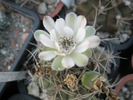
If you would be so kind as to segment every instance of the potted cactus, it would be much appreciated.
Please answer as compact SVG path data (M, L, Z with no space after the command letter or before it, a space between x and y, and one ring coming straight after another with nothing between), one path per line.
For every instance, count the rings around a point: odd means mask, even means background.
M106 37L106 40L110 40L118 50L123 50L130 47L131 46L133 42L132 27L132 23L133 17L132 19L133 5L133 1L131 0L95 0L77 0L82 2L76 2L75 0L76 3L74 7L76 8L77 13L84 15L85 15L88 21L88 23L96 27L97 31L97 35L101 36L99 37L105 39ZM96 23L93 23L94 22Z
M78 17L75 13L71 12L66 15L65 19L59 18L55 21L49 16L45 16L43 20L43 24L47 31L41 30L35 30L34 37L37 42L34 47L36 48L30 47L28 51L27 58L25 56L25 62L22 62L20 66L23 73L23 71L30 76L20 74L16 79L16 80L22 76L26 78L23 82L27 89L28 94L39 98L42 100L65 100L87 99L96 100L102 100L106 99L113 100L118 100L118 96L116 94L113 89L115 82L110 82L111 78L108 76L113 74L112 69L116 69L116 64L114 58L118 56L113 53L114 51L113 49L108 47L101 43L101 39L96 35L96 29L92 26L88 26L86 18L82 15L78 15ZM105 96L98 96L102 94Z
M118 56L113 54L113 50L109 50L109 48L104 46L100 44L101 42L100 38L96 34L95 36L96 31L93 26L86 26L87 22L86 18L81 15L77 16L75 13L71 12L66 15L65 19L60 18L55 21L49 16L45 16L43 20L43 24L47 31L41 30L35 30L34 37L37 42L35 51L31 53L32 59L28 57L28 59L21 70L28 69L28 73L31 79L26 79L24 83L26 83L28 94L38 97L42 100L46 99L51 100L73 100L82 99L101 100L105 99L114 100L118 100L118 96L114 93L113 87L114 83L109 83L109 74L114 74L110 72L112 68L111 69L112 62L115 66L114 58ZM97 95L104 94L106 98L101 98Z

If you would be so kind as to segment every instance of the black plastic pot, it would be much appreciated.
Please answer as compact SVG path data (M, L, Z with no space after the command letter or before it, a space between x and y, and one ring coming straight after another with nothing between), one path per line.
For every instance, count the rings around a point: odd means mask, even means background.
M8 71L15 71L19 69L15 66L20 66L21 62L24 60L24 56L26 56L25 50L30 47L29 46L28 44L32 41L33 37L33 33L37 28L38 30L39 24L40 26L40 21L38 16L33 12L25 8L21 7L20 7L17 5L13 3L8 0L1 0L1 2L2 2L7 5L8 5L13 8L20 13L28 15L31 19L32 17L33 23L32 32L30 33L22 47L17 56L15 59L15 60L12 65L10 70ZM9 82L7 83L0 83L0 98L4 92L4 91L9 84L12 84Z
M40 99L27 94L17 94L13 95L13 96L8 99L10 100L40 100Z
M120 56L124 58L125 59L121 59L120 68L120 74L123 76L130 74L132 74L133 72L132 62L131 61L133 53L133 43L132 46L126 49L121 51Z

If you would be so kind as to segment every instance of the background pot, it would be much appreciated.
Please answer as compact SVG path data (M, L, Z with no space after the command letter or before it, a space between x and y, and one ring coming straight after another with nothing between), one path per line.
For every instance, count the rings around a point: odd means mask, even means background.
M49 14L47 15L50 16L53 18L57 15L58 15L59 11L60 12L64 5L63 2L59 1L57 5L54 9L54 11L53 11ZM42 20L45 15L46 17L46 14L38 14L36 11L35 13L39 16L40 20ZM15 1L10 0L6 0L6 1L13 2ZM20 4L19 6L21 7ZM30 8L29 10L31 10ZM27 7L27 9L28 9L28 8Z
M16 71L18 68L15 66L19 66L21 61L22 61L25 59L23 58L26 54L24 52L28 47L28 45L31 41L33 37L33 32L39 27L40 23L39 17L33 12L25 8L21 7L20 7L17 5L7 0L1 0L1 2L2 2L7 5L8 5L13 8L20 13L28 15L31 19L32 18L33 21L33 25L31 33L30 33L22 47L17 56L15 59L15 60L12 65L10 70L8 71ZM3 93L6 88L10 83L11 82L7 83L0 83L0 97L1 97Z
M121 79L115 87L116 92L118 95L120 91L123 86L129 82L133 82L133 74L129 74L127 75L122 78Z
M64 4L60 1L59 2L57 6L54 11L50 14L48 15L51 16L53 18L54 17L60 12L63 7ZM42 15L40 14L39 16L42 21L44 19L42 18L46 15Z

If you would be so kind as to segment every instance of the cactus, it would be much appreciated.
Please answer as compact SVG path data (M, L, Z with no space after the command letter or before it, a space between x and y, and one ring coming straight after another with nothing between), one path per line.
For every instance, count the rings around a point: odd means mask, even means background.
M34 66L36 69L35 73L32 77L32 80L28 87L29 95L30 94L36 96L39 94L41 94L37 96L43 100L64 100L65 97L65 100L77 100L79 99L88 100L89 97L90 99L91 100L104 100L97 97L97 94L105 94L107 99L112 100L118 100L118 97L113 90L110 83L108 82L107 74L108 72L106 71L109 66L105 66L103 62L98 62L101 64L103 64L104 68L100 67L102 66L95 67L93 66L96 66L95 60L93 59L94 53L92 56L93 61L91 59L86 67L81 67L74 66L73 68L61 71L56 71L51 69L51 62L42 62ZM104 61L109 61L112 59L107 57L109 56L105 56L105 53L109 54L113 56L110 57L114 57L115 56L111 53L107 53L106 49L103 54L102 52L103 52L103 47L97 47L95 51L99 52L94 54L98 56L101 52L101 59L98 61L103 60L103 56L105 58ZM38 84L34 89L29 87L33 87L30 85L34 85L35 81L37 85ZM35 93L38 92L38 87L40 88L40 92L39 93ZM112 62L113 61L109 62L112 63ZM100 69L100 71L97 70ZM105 75L102 74L105 73Z
M85 15L88 21L88 24L91 25L95 25L95 26L97 29L97 35L98 35L102 38L115 38L111 41L117 44L121 44L127 41L130 36L132 32L132 22L133 18L132 14L133 10L133 1L131 0L88 0L85 2L81 3L77 5L77 7L76 11L80 14Z
M102 94L106 95L106 98L110 100L118 100L118 96L115 93L112 88L112 86L107 77L110 72L111 67L110 64L114 64L115 65L114 57L116 57L117 56L113 55L113 50L100 46L99 47L100 42L100 38L99 37L95 35L96 29L92 26L86 26L86 21L85 17L81 15L77 16L75 13L71 12L66 15L66 16L65 20L61 18L57 19L56 22L51 18L49 16L45 16L43 20L43 23L45 27L50 34L47 34L47 32L42 30L38 30L33 34L37 42L38 40L38 47L36 52L38 52L38 57L34 57L36 62L33 63L35 63L34 68L33 75L31 74L30 73L32 82L29 82L28 88L29 94L31 94L35 96L37 96L43 100L89 100L87 99L94 100L103 100L97 95ZM62 24L62 26L59 25Z

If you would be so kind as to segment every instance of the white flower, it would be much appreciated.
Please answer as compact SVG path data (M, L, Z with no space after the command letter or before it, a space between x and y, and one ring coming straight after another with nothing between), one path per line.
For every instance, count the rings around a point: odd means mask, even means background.
M71 12L67 14L65 20L61 18L57 19L54 23L54 21L51 17L47 16L45 16L43 20L43 24L46 29L50 34L49 34L45 31L41 30L37 30L34 34L35 39L40 42L44 45L46 50L43 51L39 53L39 58L46 61L53 60L52 64L52 68L55 70L62 70L66 68L70 68L74 66L75 64L79 67L86 66L88 62L88 60L92 53L90 49L93 48L97 47L100 43L100 41L99 37L95 35L95 31L94 27L90 26L86 26L86 24L87 22L85 17L81 15L77 16L75 13Z

